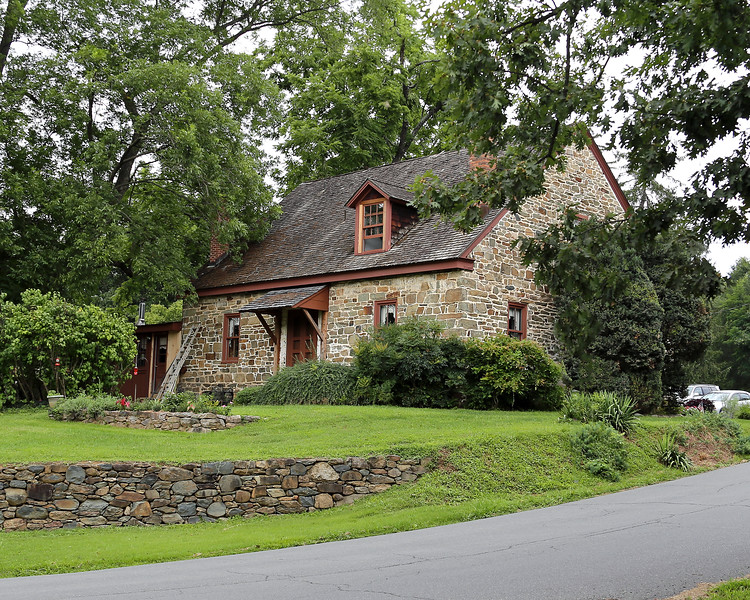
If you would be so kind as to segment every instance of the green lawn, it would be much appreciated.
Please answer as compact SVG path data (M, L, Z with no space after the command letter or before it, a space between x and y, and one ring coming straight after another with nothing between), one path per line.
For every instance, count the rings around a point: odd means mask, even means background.
M679 477L682 473L657 464L650 449L668 419L644 418L628 449L629 468L621 480L611 484L582 470L569 445L569 434L575 425L559 423L557 413L528 413L453 411L382 407L258 406L242 408L241 413L260 415L264 420L229 431L202 435L123 429L87 424L49 421L44 411L0 412L0 464L15 462L94 460L137 460L170 462L322 456L335 457L397 453L407 456L435 456L434 464L441 465L413 484L400 486L380 495L366 498L351 506L305 514L230 520L218 523L147 528L114 528L0 533L0 546L14 550L0 553L0 577L87 570L275 548L420 528L550 505Z

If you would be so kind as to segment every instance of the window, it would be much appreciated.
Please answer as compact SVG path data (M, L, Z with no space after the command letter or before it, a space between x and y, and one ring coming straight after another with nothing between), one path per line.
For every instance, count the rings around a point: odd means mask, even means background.
M240 327L240 318L239 314L226 314L224 322L223 357L224 362L237 362L239 357Z
M362 216L361 227L362 251L363 253L375 251L380 251L384 249L385 202L382 198L373 202L369 202L361 204Z
M526 338L526 305L520 304L510 303L508 309L508 327L507 331L509 336L519 340L522 340Z
M386 325L395 324L397 320L397 300L392 300L375 301L374 309L374 324L376 328Z

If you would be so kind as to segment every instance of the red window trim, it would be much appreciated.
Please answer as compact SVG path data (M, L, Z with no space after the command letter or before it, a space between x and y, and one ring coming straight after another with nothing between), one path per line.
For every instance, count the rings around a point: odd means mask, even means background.
M509 302L508 307L508 313L507 334L512 337L511 333L516 333L520 334L520 339L523 340L527 338L527 305L525 304L513 302ZM521 318L520 329L510 329L510 309L519 309L521 312Z
M366 200L358 203L356 209L356 243L355 254L359 255L385 252L391 248L391 212L390 199L383 197ZM365 227L364 222L364 207L379 203L383 203L383 232L382 236L383 242L383 247L379 249L368 250L364 250L364 242L365 238L364 231ZM368 238L378 237L380 236L368 236Z
M235 363L239 361L239 343L241 336L241 320L240 313L228 313L224 315L224 324L222 336L222 362L227 363ZM230 336L229 333L230 320L234 318L240 319L240 328L237 336ZM237 350L238 356L235 357L229 356L229 339L237 339Z
M398 322L398 299L386 299L382 300L374 301L373 314L374 320L374 324L375 330L383 325L379 322L380 314L380 308L385 305L392 305L395 307L394 314L394 324Z

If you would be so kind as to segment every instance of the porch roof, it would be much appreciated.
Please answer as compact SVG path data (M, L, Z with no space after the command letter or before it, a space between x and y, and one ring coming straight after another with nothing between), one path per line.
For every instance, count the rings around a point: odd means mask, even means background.
M304 308L316 310L328 310L328 285L323 285L309 286L273 290L239 309L240 312L273 313L285 309L297 309Z

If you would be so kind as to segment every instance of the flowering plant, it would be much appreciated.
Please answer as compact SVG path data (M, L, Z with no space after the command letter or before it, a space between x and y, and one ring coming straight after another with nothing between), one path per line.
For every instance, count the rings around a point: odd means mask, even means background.
M117 403L118 404L124 408L130 408L130 403L126 397L122 397Z

